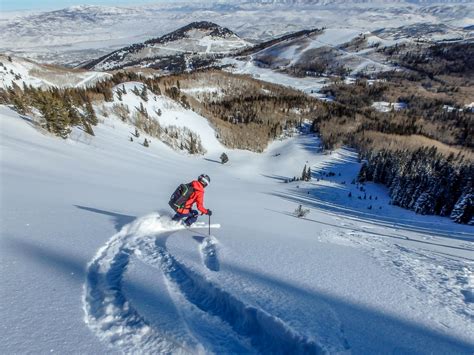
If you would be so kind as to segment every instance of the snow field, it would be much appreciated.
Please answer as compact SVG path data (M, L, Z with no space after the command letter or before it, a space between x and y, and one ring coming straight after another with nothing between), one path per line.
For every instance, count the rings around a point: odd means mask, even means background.
M132 91L135 87L141 92L144 86L141 82L128 82L123 84L117 85L114 89L114 101L102 104L98 109L106 108L109 112L113 112L113 105L122 104L128 106L130 112L130 116L133 117L133 113L137 111L141 103L147 111L150 117L158 122L162 128L174 126L180 128L186 128L195 133L200 137L203 147L210 153L226 150L217 139L215 132L206 119L193 111L184 108L173 100L161 95L158 96L147 90L148 100L146 102L139 96L135 95ZM122 101L118 101L117 90L122 90L124 87L127 93L122 95ZM161 116L157 115L157 110L161 111Z
M91 71L75 71L62 68L57 68L44 66L19 57L10 57L12 61L8 60L8 56L0 55L0 62L4 65L0 67L0 81L3 88L6 89L16 83L21 89L24 84L45 89L52 87L58 87L62 88L71 87L82 87L91 86L101 80L111 76L110 74L101 72Z
M230 65L234 66L224 69L237 74L248 74L257 79L272 83L286 86L303 91L308 94L316 96L318 91L326 84L327 80L326 78L313 78L309 77L301 78L297 78L281 73L280 73L268 68L257 67L252 61L242 61L230 58L225 58L220 61L224 65Z
M201 157L181 155L153 138L149 148L127 140L133 127L116 119L102 117L92 140L76 128L71 139L63 140L37 130L32 124L7 108L0 108L2 234L0 239L2 299L0 311L4 325L1 340L3 352L151 352L159 349L168 352L263 352L280 347L291 352L358 352L472 353L472 271L473 227L457 225L446 218L423 216L387 204L386 189L372 184L365 184L366 193L380 201L357 199L358 186L350 184L360 166L353 151L343 149L326 155L319 153L319 143L314 136L305 135L272 143L263 154L228 149L229 164L217 164L220 149ZM211 176L211 184L206 191L205 205L214 212L210 222L222 224L207 237L207 229L182 230L167 221L167 201L177 184L193 179L204 172ZM304 164L311 166L313 181L284 184L286 178L301 174ZM311 212L302 220L291 214L300 203ZM331 171L335 176L322 175Z
M187 346L180 345L149 326L145 320L136 312L121 292L122 275L127 266L131 253L140 253L140 247L145 241L148 235L158 234L167 229L174 229L171 221L164 223L158 220L159 215L154 215L136 221L126 226L107 243L98 253L88 267L87 281L84 288L84 295L83 299L86 323L101 339L109 342L126 352L142 351L147 352L184 352ZM192 352L189 348L186 352Z
M408 106L404 103L398 103L400 102L393 103L381 101L377 102L373 102L372 107L376 110L380 112L390 112L391 110L398 111L406 108Z

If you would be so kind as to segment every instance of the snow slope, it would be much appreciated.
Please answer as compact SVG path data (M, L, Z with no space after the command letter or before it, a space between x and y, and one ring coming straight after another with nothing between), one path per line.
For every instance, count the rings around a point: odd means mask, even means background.
M307 94L319 97L319 90L328 82L327 78L322 77L322 78L307 77L299 78L293 77L287 74L278 72L268 68L259 67L252 61L239 60L232 58L225 58L220 61L224 65L228 65L225 70L238 74L248 74L257 79L289 87L303 91Z
M367 40L367 43L398 43L409 40L405 38L391 41L385 40L373 35L369 32L362 32L359 28L334 27L286 41L282 41L274 45L256 53L251 56L253 61L260 62L263 58L263 62L271 61L270 67L279 69L288 68L300 65L306 66L316 58L336 63L350 70L353 75L362 72L378 72L394 69L382 56L376 54L374 48L368 48L365 44L360 48L344 49L344 45L348 45L352 41L370 36ZM331 51L330 55L314 51L323 48L325 52Z
M185 60L190 60L190 58L199 56L201 60L205 57L220 54L227 54L250 45L250 43L240 38L234 33L226 28L204 21L191 23L159 38L150 39L144 42L131 45L120 49L98 59L83 65L84 68L92 68L100 70L109 70L132 66L151 66L155 68L160 65L161 60L165 62L162 66L167 67L173 66L177 64L170 65L170 57L183 55L190 56Z
M76 70L69 69L53 66L42 65L23 58L17 57L7 56L0 54L0 83L3 88L11 87L13 82L22 88L24 84L45 89L52 87L80 87L91 86L103 79L111 77L111 74L96 71Z
M256 55L267 55L276 56L288 60L290 65L297 63L301 58L303 54L312 49L315 49L326 45L337 46L349 42L362 33L358 28L341 28L332 28L323 30L322 33L317 33L287 42L281 42L274 45L261 51Z
M126 141L133 127L114 118L102 118L93 138L76 129L70 139L63 140L37 130L30 121L2 106L0 110L1 178L0 297L1 353L72 353L169 352L185 353L274 352L309 353L332 352L373 353L473 353L474 235L472 226L456 225L446 218L423 216L387 204L386 189L372 184L365 185L367 199L357 199L361 187L350 183L360 167L355 153L345 148L327 155L319 153L319 140L310 134L274 142L263 154L240 151L227 151L230 161L225 166L217 163L219 150L202 157L181 155L155 139L148 149L139 143ZM168 198L178 183L191 180L204 171L213 179L206 191L205 205L213 210L212 221L222 224L208 236L207 229L184 230L169 221ZM312 182L283 184L285 178L299 174L304 164L312 166ZM311 212L304 218L298 219L291 213L300 203Z
M216 139L216 133L207 120L190 109L187 109L173 100L163 95L155 95L146 88L148 99L146 101L131 90L137 89L141 92L144 88L143 82L128 82L120 85L113 88L114 96L113 101L96 105L97 110L100 112L106 111L111 117L119 119L113 109L115 105L122 105L128 108L130 117L132 121L135 113L139 111L140 105L146 110L150 119L157 121L163 130L171 127L184 128L196 134L201 140L204 149L210 153L222 152L224 148L220 142ZM122 91L125 89L126 93L122 95L122 101L118 97L118 90ZM175 150L179 150L179 144L176 144ZM130 128L130 137L134 130ZM171 140L169 145L173 146Z

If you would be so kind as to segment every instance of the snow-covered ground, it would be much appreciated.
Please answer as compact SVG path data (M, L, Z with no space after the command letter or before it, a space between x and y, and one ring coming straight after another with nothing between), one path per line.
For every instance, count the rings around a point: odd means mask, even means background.
M278 72L268 68L259 67L252 61L239 60L232 58L225 58L220 61L224 65L231 65L224 69L233 73L240 74L248 74L255 78L260 80L285 86L300 90L310 95L319 96L318 92L324 85L328 83L328 79L324 77L316 78L312 77L296 78L284 73Z
M320 33L316 33L290 41L284 41L263 50L254 55L253 59L258 61L260 57L264 58L268 56L275 58L275 62L273 66L284 67L291 67L298 64L304 65L308 60L307 54L311 53L311 51L322 47L332 48L335 54L333 54L335 60L348 69L354 75L361 72L370 73L391 70L394 68L384 62L384 58L376 59L375 48L367 48L347 50L343 49L343 45L347 44L357 39L368 35L367 42L371 44L376 43L394 44L409 40L405 38L391 41L384 40L367 32L363 32L356 28L349 28L342 26L325 29ZM313 54L312 57L318 57L318 54Z
M182 54L184 53L203 56L221 54L227 54L238 49L251 46L251 44L232 33L217 35L214 33L219 29L224 30L216 26L210 27L208 23L208 28L198 28L200 27L189 28L182 33L177 34L174 31L174 37L171 33L166 40L162 38L156 43L143 43L141 48L124 48L104 58L98 63L94 65L94 69L105 70L111 70L117 67L121 67L129 65L137 66L136 63L147 59L151 63L152 59L158 61L162 58Z
M75 70L58 67L39 64L23 58L8 56L0 54L0 87L5 88L11 87L15 82L21 89L25 85L46 89L53 87L57 87L61 88L68 87L83 87L95 85L99 81L111 77L111 74L95 71Z
M406 103L401 102L397 102L393 103L382 101L376 101L378 102L373 102L372 107L376 110L380 112L389 112L393 110L397 111L402 110L407 108L407 107Z
M423 216L389 205L386 190L380 186L351 184L360 166L355 153L345 148L329 154L320 154L318 138L309 134L275 142L262 154L227 149L229 164L218 164L219 150L202 157L179 154L153 138L149 148L127 140L134 128L110 116L94 128L95 138L77 129L67 141L37 130L29 120L2 106L0 110L1 223L0 252L0 314L1 318L0 347L1 353L35 353L204 352L208 353L265 352L309 353L329 352L376 353L472 353L474 349L473 333L474 297L474 234L472 226L456 225L446 218ZM207 236L207 228L183 230L169 221L168 197L179 183L189 181L204 172L212 176L204 204L214 212L210 222L222 224ZM283 183L286 178L300 175L304 164L310 165L314 176L312 182ZM300 203L311 212L304 218L297 218L292 213Z
M205 150L209 153L213 153L222 152L224 148L216 137L216 133L207 120L192 110L184 108L182 105L164 95L155 95L147 89L147 101L144 101L142 97L133 92L134 88L141 92L144 88L143 82L127 82L113 88L114 96L113 101L104 103L95 107L100 112L107 111L107 114L118 119L119 118L114 112L114 106L118 105L122 105L128 108L130 120L134 121L134 114L139 110L141 106L146 110L150 119L157 121L163 130L171 127L175 127L179 129L186 129L197 135L200 139ZM127 92L123 94L121 102L118 97L118 91Z

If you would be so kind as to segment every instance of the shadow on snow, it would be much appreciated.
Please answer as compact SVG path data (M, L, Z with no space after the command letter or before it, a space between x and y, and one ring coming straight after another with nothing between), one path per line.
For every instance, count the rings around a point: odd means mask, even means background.
M369 351L381 351L416 352L422 348L428 352L443 352L472 353L474 349L474 344L409 321L345 299L327 292L305 289L291 282L257 272L238 264L225 266L229 269L247 279L268 286L273 289L311 301L322 301L334 307L345 328L345 334L353 350L362 349ZM73 278L75 282L83 282L85 278L87 261L80 259L72 253L58 252L24 239L4 239L8 247L15 248L17 252L25 255L29 258L37 261L39 265L45 265L69 275L74 274ZM207 283L195 275L190 279L190 271L173 261L182 270L177 273L171 272L170 277L178 282L179 286L192 301L196 302L198 307L212 313L215 306L206 303L200 304L201 300L192 299L197 296L188 288L189 282ZM116 227L121 227L135 219L134 217L88 207L78 206L77 207L92 212L112 216ZM127 283L136 291L146 295L150 300L166 296L153 290L153 285L134 284L130 279ZM166 251L166 237L157 240L156 245ZM230 322L233 327L240 327L225 316L223 320ZM247 324L246 331L254 328L251 324ZM419 343L414 349L410 344L414 342ZM199 243L201 238L195 238ZM251 316L247 321L253 321Z
M122 227L130 223L137 218L134 216L126 215L108 211L102 210L95 208L85 206L75 205L74 206L80 209L99 214L108 216L113 218L114 226L116 230L116 231L120 231Z
M474 241L474 234L469 234L461 232L445 231L441 230L439 225L437 228L431 221L431 227L426 227L419 224L424 224L427 222L413 220L397 219L394 217L372 214L367 212L322 200L316 196L309 194L307 189L300 189L300 192L295 192L289 191L286 193L275 192L267 194L277 197L279 197L303 206L313 208L336 217L363 222L373 225L385 228L395 229L440 237L468 241ZM327 224L335 227L363 232L388 237L397 237L400 239L409 239L403 235L386 234L382 234L371 231L358 229L357 227L346 226L339 224L332 224L316 220L305 218L306 220L323 224ZM318 195L333 194L331 191L334 187L317 186L316 190ZM459 249L458 247L426 242L428 244L440 245L445 247ZM291 215L289 212L275 211L271 211ZM446 224L446 229L450 226ZM444 217L433 217L435 218L442 218ZM469 249L459 248L463 250ZM427 216L432 218L433 216Z

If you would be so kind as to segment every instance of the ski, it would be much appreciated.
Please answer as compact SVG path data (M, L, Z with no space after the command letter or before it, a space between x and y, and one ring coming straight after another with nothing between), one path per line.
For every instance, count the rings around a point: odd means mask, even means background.
M188 227L184 227L187 229L199 229L208 228L217 229L221 227L221 225L219 224L202 224L197 222L192 225Z
M178 229L206 229L210 228L213 229L217 229L221 228L221 225L219 224L210 224L201 222L197 222L189 226L182 224L179 225L173 228Z

